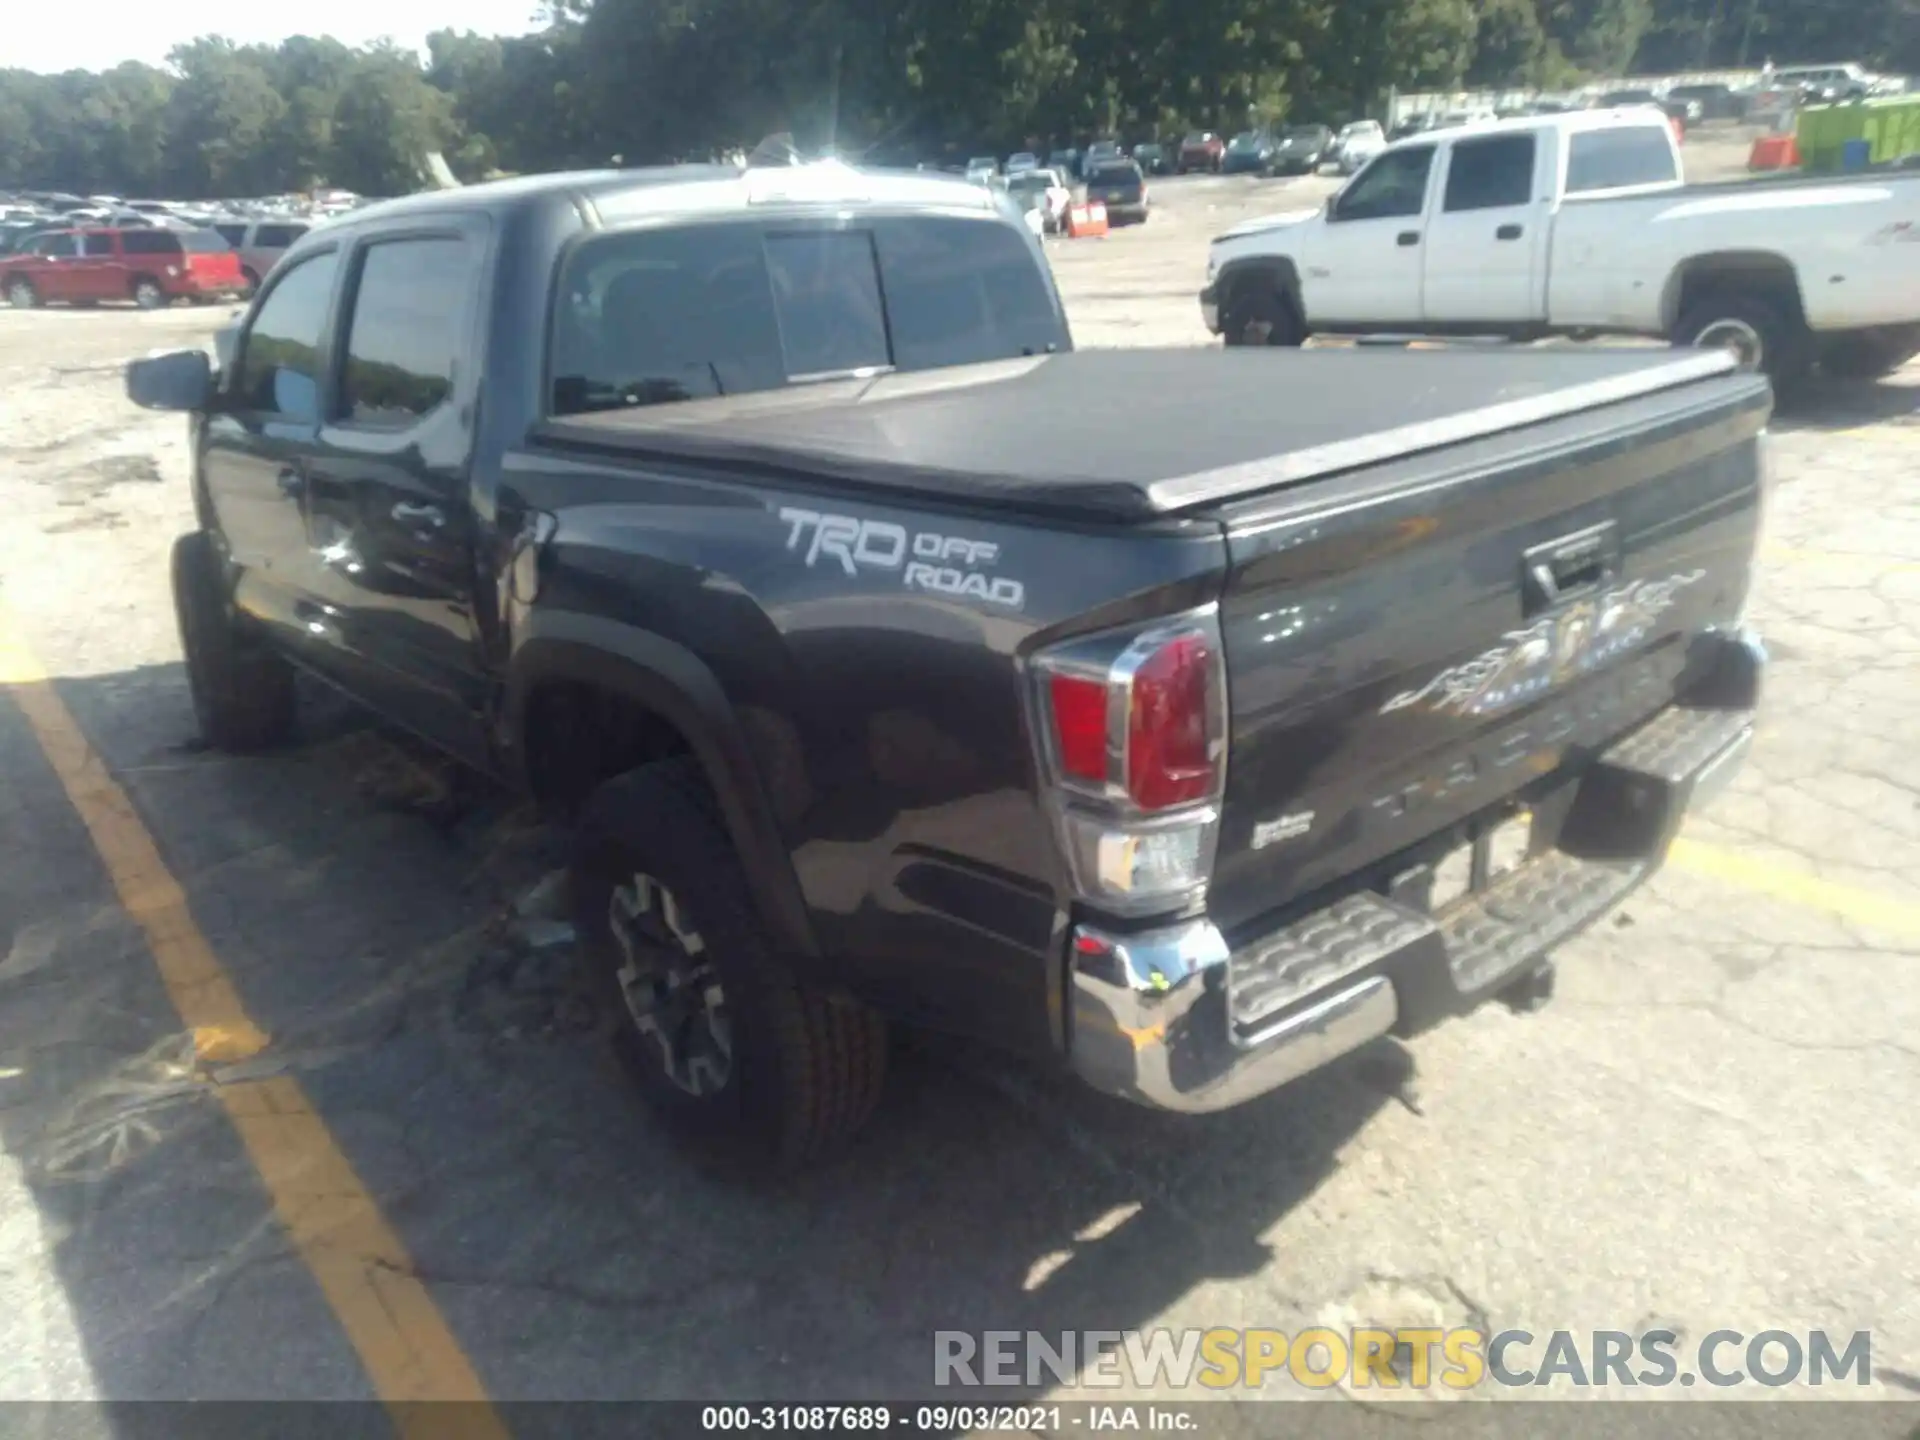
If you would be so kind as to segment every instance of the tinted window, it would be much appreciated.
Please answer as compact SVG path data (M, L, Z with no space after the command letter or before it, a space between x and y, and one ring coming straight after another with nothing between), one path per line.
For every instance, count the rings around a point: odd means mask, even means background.
M778 309L780 331L789 377L799 377L890 365L886 323L871 237L864 231L771 235L766 240L767 265Z
M178 254L181 249L180 241L171 233L155 230L125 232L122 236L122 249L125 254L136 255Z
M983 220L905 219L880 223L876 228L896 365L902 369L921 369L1046 353L1063 347L1065 336L1046 283L1022 235L1005 225Z
M798 377L883 365L916 369L1032 354L1063 347L1066 338L1044 278L1023 233L998 219L878 219L869 230L767 234L753 224L715 224L618 234L580 246L566 268L552 340L553 410L561 414L771 389ZM884 309L874 267L876 251L885 291Z
M283 249L291 245L306 233L308 227L295 224L261 224L256 231L252 242L255 247L266 249Z
M213 228L230 247L237 247L242 245L248 227L243 223L217 223Z
M747 225L706 225L622 234L581 246L568 265L555 322L552 363L554 412L562 414L775 388L787 380L759 230Z
M1340 194L1332 217L1341 221L1416 216L1422 212L1429 173L1434 156L1434 146L1425 145L1382 153Z
M318 357L338 256L331 252L310 258L283 273L265 297L246 336L235 380L238 403L245 409L303 420L318 420Z
M77 237L69 233L61 233L42 237L34 242L33 253L45 256L72 256L78 253Z
M1677 178L1669 131L1651 126L1637 126L1575 133L1570 139L1566 188L1569 194L1620 187L1669 182Z
M81 254L86 257L112 257L115 253L113 238L110 234L98 233L90 233L83 236Z
M173 237L179 248L190 254L227 253L231 248L222 236L211 230L195 230L184 232L179 232Z
M1450 212L1526 205L1531 199L1536 137L1530 134L1457 141L1453 146L1445 192L1444 209Z
M347 337L340 412L350 423L381 427L402 427L435 409L450 394L456 361L465 337L466 298L477 284L465 242L455 238L425 238L376 243L364 251Z

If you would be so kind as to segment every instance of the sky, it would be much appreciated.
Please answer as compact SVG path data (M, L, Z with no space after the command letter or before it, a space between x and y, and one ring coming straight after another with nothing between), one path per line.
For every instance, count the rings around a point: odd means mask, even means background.
M55 72L73 69L104 70L129 59L159 65L173 46L203 34L218 34L242 43L276 43L295 33L324 34L356 47L383 37L420 48L430 32L444 28L515 35L531 30L535 0L323 0L319 5L289 5L276 0L192 0L186 5L124 4L113 6L111 24L82 23L86 9L22 0L0 31L0 67Z

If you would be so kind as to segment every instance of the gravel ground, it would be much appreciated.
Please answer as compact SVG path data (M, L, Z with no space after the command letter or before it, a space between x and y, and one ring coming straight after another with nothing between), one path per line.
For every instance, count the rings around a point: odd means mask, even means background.
M545 842L489 797L465 797L341 706L320 704L292 754L238 762L195 749L166 586L166 545L189 523L183 426L124 403L119 366L146 349L206 342L217 313L0 312L0 603L157 842L215 953L274 1042L256 1066L295 1076L411 1256L411 1268L494 1397L906 1397L928 1384L934 1330L1455 1323L1549 1331L1672 1327L1687 1347L1712 1330L1872 1331L1873 1396L1920 1392L1920 730L1920 508L1911 489L1920 376L1818 394L1778 423L1780 469L1754 611L1777 656L1762 732L1743 778L1690 827L1686 854L1606 925L1564 948L1559 999L1529 1017L1492 1007L1408 1044L1384 1043L1239 1112L1189 1121L1149 1115L937 1041L908 1045L874 1129L846 1160L769 1192L742 1192L695 1176L662 1145L591 1044L556 951L502 917L543 861ZM0 702L0 1334L0 1397L367 1397L371 1383L189 1052L149 954L17 704ZM1149 225L1049 248L1082 345L1205 343L1195 301L1207 237L1235 219L1324 193L1328 182L1158 181Z

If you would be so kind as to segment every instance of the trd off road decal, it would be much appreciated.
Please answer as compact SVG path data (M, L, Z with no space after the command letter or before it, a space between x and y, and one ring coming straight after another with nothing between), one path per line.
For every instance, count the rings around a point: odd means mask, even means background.
M867 572L900 573L905 588L958 598L969 598L1017 610L1024 606L1024 586L1021 581L987 572L999 559L998 543L927 531L912 532L896 523L787 507L780 510L779 518L789 526L786 550L803 554L805 564L811 568L821 563L838 564L850 578Z

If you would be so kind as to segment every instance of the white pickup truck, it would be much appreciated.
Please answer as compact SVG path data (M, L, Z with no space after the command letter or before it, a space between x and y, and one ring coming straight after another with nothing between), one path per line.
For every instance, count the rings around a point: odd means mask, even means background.
M1200 307L1208 327L1229 345L1298 345L1311 333L1382 333L1510 337L1641 335L1733 349L1745 367L1765 370L1780 387L1818 365L1851 378L1889 373L1920 350L1920 170L1685 185L1676 136L1662 112L1646 107L1525 117L1410 137L1386 148L1320 208L1248 221L1213 240Z

